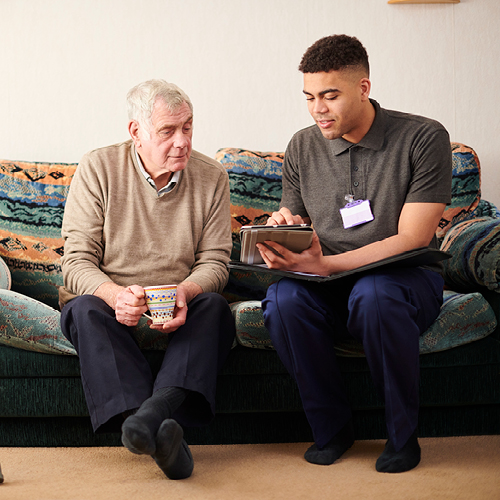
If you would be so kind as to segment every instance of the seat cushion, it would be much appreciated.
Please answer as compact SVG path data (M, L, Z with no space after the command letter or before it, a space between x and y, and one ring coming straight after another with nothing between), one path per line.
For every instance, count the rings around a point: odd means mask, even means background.
M0 344L38 352L53 354L76 354L74 348L68 340L64 337L60 328L60 312L41 302L13 291L5 290L0 290L0 301L1 305L0 314Z
M443 295L443 303L439 316L431 326L420 338L420 354L443 351L481 339L493 332L497 325L497 321L493 309L480 293L461 294L453 291L445 291ZM264 325L264 321L260 301L244 301L231 304L231 308L235 319L238 343L246 347L262 349L274 349L268 332ZM355 357L364 356L363 347L353 338L352 341L343 341L336 345L337 354L346 357Z

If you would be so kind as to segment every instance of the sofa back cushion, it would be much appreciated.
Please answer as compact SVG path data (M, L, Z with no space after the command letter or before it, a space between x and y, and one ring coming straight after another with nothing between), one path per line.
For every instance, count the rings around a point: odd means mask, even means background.
M0 160L0 254L9 268L12 276L12 290L40 301L56 309L58 305L57 287L63 283L59 258L63 252L63 242L60 232L66 197L77 164L27 162ZM218 151L216 157L227 169L230 181L233 248L231 260L239 260L240 250L239 230L243 224L264 224L271 213L278 209L281 196L281 170L284 152L262 152L231 148L223 148ZM453 167L452 203L446 209L437 232L438 237L442 239L452 225L475 216L480 199L480 166L476 153L471 148L458 143L452 143ZM247 273L232 270L224 295L231 301L250 299L261 300L265 295L266 289L276 278L264 273Z
M279 208L281 197L281 169L284 156L283 152L263 152L232 148L221 148L216 155L216 159L227 169L230 184L233 249L231 259L239 261L240 251L239 231L242 225L255 224L264 224L271 213ZM452 189L452 202L445 210L436 234L441 241L452 225L475 216L480 200L480 165L477 155L473 149L460 143L451 142L453 168ZM265 295L266 289L275 278L265 273L256 273L231 270L229 282L224 293L229 301L246 300L261 300Z
M40 301L54 308L58 306L58 286L62 284L60 258L63 252L63 242L60 232L67 193L77 164L56 164L0 160L0 255L10 269L12 280L12 290Z
M251 151L234 148L223 148L218 151L215 157L226 169L229 177L231 202L231 228L233 245L232 249L231 260L240 260L240 241L239 232L242 225L264 225L272 212L278 210L282 192L281 179L281 170L284 153ZM265 296L267 288L277 278L265 273L256 273L231 270L228 284L225 288L224 295L230 302L249 299L262 300Z

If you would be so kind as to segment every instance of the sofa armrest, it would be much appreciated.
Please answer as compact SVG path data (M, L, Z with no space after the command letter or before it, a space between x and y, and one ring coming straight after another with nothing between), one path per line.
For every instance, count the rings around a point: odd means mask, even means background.
M441 245L441 250L446 251L452 254L452 258L443 263L443 275L447 286L452 289L461 292L480 291L485 288L500 293L500 218L482 217L460 222L452 227L446 235Z

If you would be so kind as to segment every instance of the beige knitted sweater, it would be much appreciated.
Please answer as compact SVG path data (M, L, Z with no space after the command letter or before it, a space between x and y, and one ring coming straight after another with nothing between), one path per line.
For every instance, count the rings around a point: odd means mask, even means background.
M68 194L62 227L62 235L65 240L62 268L66 290L77 295L92 294L103 282L112 281L123 286L135 284L143 286L180 283L185 280L196 282L204 292L221 291L227 282L228 272L226 265L229 260L231 245L228 174L220 164L206 156L194 151L173 190L160 196L142 175L137 164L132 140L93 151L84 156L77 169Z

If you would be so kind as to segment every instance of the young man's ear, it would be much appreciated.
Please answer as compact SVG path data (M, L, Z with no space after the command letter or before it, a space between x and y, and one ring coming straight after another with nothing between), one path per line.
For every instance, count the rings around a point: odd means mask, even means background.
M360 85L361 95L362 101L365 101L369 99L370 92L371 88L371 81L367 78L362 78L360 81Z

